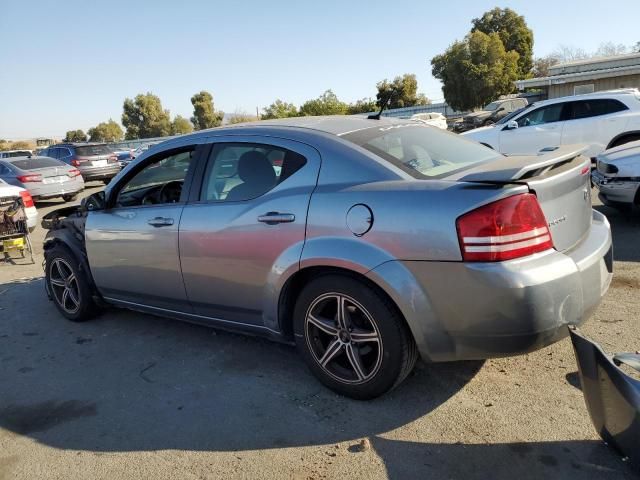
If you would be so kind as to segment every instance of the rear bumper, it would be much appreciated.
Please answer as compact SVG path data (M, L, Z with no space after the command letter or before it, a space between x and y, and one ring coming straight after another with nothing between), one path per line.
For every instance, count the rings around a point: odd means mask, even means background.
M74 195L84 191L84 181L65 184L60 184L48 186L37 190L30 191L30 192L35 200L40 200L58 197L65 195Z
M588 236L570 252L551 251L512 261L492 263L437 262L404 261L384 264L370 272L371 277L389 276L391 284L386 287L402 291L388 291L407 319L423 359L433 361L482 359L520 354L539 349L566 336L568 324L580 325L594 312L608 288L612 277L612 247L609 223L603 215L594 210L592 227ZM394 273L392 263L401 263L411 275L401 280L402 272L398 268Z
M592 174L592 180L599 193L599 197L605 205L628 204L633 204L640 185L640 181L634 180L619 180L614 177L607 177L595 170Z
M114 163L106 167L80 167L79 169L83 178L85 181L100 180L108 179L112 178L118 174L121 169L118 163Z

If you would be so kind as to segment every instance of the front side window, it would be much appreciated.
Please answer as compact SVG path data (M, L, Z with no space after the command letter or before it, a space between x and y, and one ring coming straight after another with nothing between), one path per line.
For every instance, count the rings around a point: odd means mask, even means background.
M148 164L124 185L120 190L117 197L116 206L124 207L148 205L167 204L177 203L181 201L182 189L188 171L192 163L195 153L194 149L170 154L156 159Z
M539 108L521 117L517 120L519 127L533 126L556 122L561 120L563 107L564 104L560 103Z
M484 107L483 110L488 111L493 111L497 110L500 106L501 104L498 102L492 102Z
M342 137L368 150L383 159L388 161L416 178L434 178L450 174L456 171L481 163L499 158L500 154L480 144L464 139L459 136L433 128L428 125L413 123L397 124L368 128L344 135Z
M300 154L280 147L263 144L229 143L216 145L212 151L205 174L202 187L201 200L206 201L243 201L256 198L266 193L301 169L306 164L306 159Z

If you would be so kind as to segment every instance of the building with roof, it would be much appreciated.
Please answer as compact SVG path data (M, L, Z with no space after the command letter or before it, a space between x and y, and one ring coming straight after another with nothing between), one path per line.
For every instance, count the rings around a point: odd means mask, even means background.
M549 98L554 98L571 95L575 95L622 88L640 88L640 53L594 58L557 64L549 68L549 76L515 81L519 91L539 90Z

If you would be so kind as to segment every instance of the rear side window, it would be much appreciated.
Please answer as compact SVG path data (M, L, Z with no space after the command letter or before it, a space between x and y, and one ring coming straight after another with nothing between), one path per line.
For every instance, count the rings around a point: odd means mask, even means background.
M464 139L457 135L442 131L423 124L409 123L407 124L396 124L370 128L344 135L341 137L364 148L395 165L416 178L437 178L474 165L499 158L500 154L480 144Z
M263 144L230 143L216 145L212 151L204 178L201 195L201 201L242 201L256 198L266 193L301 169L306 163L306 158L295 152L279 147Z
M519 127L523 127L532 126L556 122L561 120L564 103L558 103L536 109L518 119L517 120Z
M79 156L89 156L104 155L108 155L112 153L110 149L105 145L90 145L88 146L81 146L75 147L76 153Z
M41 157L39 158L35 158L20 160L10 162L16 167L22 170L30 170L42 168L52 167L56 167L67 166L59 161L51 158L45 157Z
M620 101L613 99L594 99L592 100L587 100L571 102L569 106L570 108L570 119L580 119L609 114L625 110L628 108Z

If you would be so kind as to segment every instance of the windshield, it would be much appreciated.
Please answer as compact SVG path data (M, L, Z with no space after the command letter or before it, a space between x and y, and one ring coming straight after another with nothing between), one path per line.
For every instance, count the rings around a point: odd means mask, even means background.
M413 123L391 125L369 128L348 134L341 137L364 148L404 170L415 178L437 178L474 165L499 158L500 154L484 146L456 135L426 125Z
M45 157L35 158L16 160L11 162L14 166L22 170L31 170L43 168L54 167L58 167L65 166L67 165L54 159Z
M90 145L86 146L81 146L75 147L78 156L85 156L104 155L108 155L112 153L110 149L105 145Z
M528 107L524 107L517 110L507 115L497 122L495 123L498 124L504 124L506 123L514 117L522 112L531 106L531 105L526 106Z
M484 107L483 110L488 111L495 111L500 105L500 103L496 102L492 102Z

